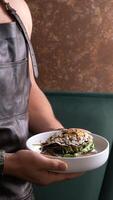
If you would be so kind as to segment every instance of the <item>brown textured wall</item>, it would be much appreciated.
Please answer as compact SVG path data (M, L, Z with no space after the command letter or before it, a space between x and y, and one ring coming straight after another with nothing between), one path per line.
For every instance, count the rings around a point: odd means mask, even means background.
M38 58L40 75L38 82L42 89L47 90L63 90L78 91L101 92L113 92L113 0L27 0L32 14L34 26L32 39L36 54Z

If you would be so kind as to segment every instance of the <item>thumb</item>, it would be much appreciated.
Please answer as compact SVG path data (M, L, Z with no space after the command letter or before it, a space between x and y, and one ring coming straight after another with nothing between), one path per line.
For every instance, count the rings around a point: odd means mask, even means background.
M68 167L66 163L58 159L51 158L47 157L43 158L45 159L45 164L44 169L51 170L62 170L63 171L67 169Z

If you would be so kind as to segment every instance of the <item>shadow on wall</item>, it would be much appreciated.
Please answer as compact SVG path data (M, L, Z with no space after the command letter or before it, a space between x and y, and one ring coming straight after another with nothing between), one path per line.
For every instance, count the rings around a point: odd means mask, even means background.
M42 89L47 90L61 90L99 92L113 92L113 24L113 4L112 0L98 0L94 1L84 0L84 4L82 0L41 0L29 0L28 3L32 14L34 26L33 27L33 34L32 39L35 50L39 64L39 68L40 74L38 82Z

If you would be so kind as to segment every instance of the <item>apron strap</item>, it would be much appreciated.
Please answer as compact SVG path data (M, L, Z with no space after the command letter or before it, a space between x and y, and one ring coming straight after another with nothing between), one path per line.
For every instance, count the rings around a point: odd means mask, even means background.
M36 59L34 51L30 40L28 34L24 25L21 19L17 13L16 14L16 10L11 7L9 3L7 3L3 0L0 0L0 2L11 17L13 17L16 21L23 34L26 41L27 42L30 53L32 63L34 76L37 80L38 76L38 68Z

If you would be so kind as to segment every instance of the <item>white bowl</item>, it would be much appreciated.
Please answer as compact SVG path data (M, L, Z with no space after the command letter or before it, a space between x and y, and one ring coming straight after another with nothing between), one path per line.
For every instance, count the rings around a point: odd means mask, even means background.
M109 142L103 137L96 134L92 134L92 135L94 139L95 148L97 152L93 154L88 154L77 157L59 157L51 156L52 159L56 159L55 158L65 161L68 165L68 169L64 172L68 173L77 172L83 172L91 170L98 168L103 165L107 161L109 154ZM36 152L40 152L41 153L40 149L40 145L41 143L46 141L49 137L55 134L59 134L61 131L56 130L54 131L45 132L38 134L37 134L29 138L26 143L27 148L31 150ZM39 144L39 146L37 145L35 144Z

